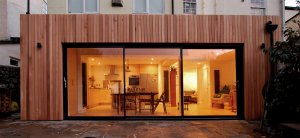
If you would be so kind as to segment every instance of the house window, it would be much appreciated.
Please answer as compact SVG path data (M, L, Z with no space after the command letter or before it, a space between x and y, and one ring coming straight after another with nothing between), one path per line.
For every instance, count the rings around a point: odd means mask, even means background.
M98 13L99 11L99 0L68 0L68 12L71 13Z
M19 64L19 59L18 59L11 57L10 58L10 65L15 66L17 66L18 68Z
M135 0L134 5L134 12L137 13L147 13L160 14L164 12L164 0Z
M184 13L189 14L196 14L196 2L197 4L196 0L184 0L183 3L184 1L183 5L184 3L183 7Z
M265 13L265 0L251 0L251 14L256 15L264 15Z

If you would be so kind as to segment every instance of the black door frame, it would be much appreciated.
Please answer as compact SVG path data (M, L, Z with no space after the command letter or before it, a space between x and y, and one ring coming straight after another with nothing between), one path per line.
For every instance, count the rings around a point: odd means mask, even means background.
M64 120L146 120L179 120L190 119L194 120L203 119L210 119L233 120L237 120L244 119L244 57L244 43L216 43L212 44L202 43L62 43L63 71L63 112ZM236 69L237 91L237 115L235 116L184 116L183 104L183 77L180 77L180 81L181 111L181 116L126 116L126 112L125 107L123 113L125 114L122 116L68 116L68 105L67 70L67 48L123 48L123 69L125 69L125 48L134 48L145 49L149 48L176 49L180 50L181 65L180 63L180 76L184 75L183 74L183 57L182 50L187 49L234 49L236 53L235 55L236 63ZM123 70L123 78L125 81L125 70ZM126 89L124 89L124 98L126 94ZM124 80L124 88L126 85Z

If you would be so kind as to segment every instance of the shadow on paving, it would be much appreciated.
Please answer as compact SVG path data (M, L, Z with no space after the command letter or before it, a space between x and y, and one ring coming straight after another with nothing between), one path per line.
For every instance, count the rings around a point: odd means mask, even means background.
M175 138L180 138L184 137L188 138L217 137L240 137L244 138L253 137L261 137L258 133L254 133L252 129L257 128L258 124L256 123L249 123L245 121L235 120L225 120L205 121L201 120L197 121L21 121L18 119L18 115L13 115L13 116L6 118L0 120L0 137L40 137L44 138L51 137L102 137L108 138L113 137L140 138L151 137L164 138L168 137Z

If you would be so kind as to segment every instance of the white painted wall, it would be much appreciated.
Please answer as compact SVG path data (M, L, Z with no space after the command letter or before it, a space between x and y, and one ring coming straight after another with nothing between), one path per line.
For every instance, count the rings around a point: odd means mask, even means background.
M276 15L280 16L281 8L282 8L281 5L281 0L266 0L266 15Z
M210 15L252 15L251 8L251 0L243 0L245 1L239 0L197 0L197 14ZM134 4L133 5L134 0L123 0L123 7L112 7L111 4L111 0L100 0L100 13L105 14L132 14L133 10ZM52 0L48 1L48 13L59 13L63 14L67 13L67 6L68 0ZM282 0L265 0L266 2L266 6L265 4L266 9L265 11L266 15L280 15L280 9L281 11L280 2ZM174 13L177 14L183 14L183 0L174 0ZM165 14L171 14L172 12L172 0L165 0Z
M27 10L27 1L25 0L7 0L7 21L8 37L20 37L20 14L25 14ZM44 0L31 0L30 3L30 13L33 14L42 14L43 12L43 8Z
M67 6L68 0L48 0L48 14L64 14L68 13L68 8Z
M0 40L9 40L11 36L12 37L20 37L20 14L25 14L27 10L27 0L0 0ZM0 44L0 65L9 65L10 63L10 57L13 57L19 59L20 57L20 45L18 44ZM31 0L30 6L31 8L31 13L34 14L40 14L46 12L46 0Z
M19 55L20 51L19 44L0 44L0 65L10 65L10 57L11 57L15 58L20 59L20 53Z
M7 29L7 6L6 6L7 4L7 0L0 0L0 40L4 40L4 39L8 38Z

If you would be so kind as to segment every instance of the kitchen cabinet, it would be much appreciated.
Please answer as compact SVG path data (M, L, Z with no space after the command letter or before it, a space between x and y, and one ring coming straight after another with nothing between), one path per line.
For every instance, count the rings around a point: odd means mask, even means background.
M111 95L111 91L110 89L96 88L90 88L88 94L88 108L92 108L97 106L98 105L107 104L111 104L112 99Z

